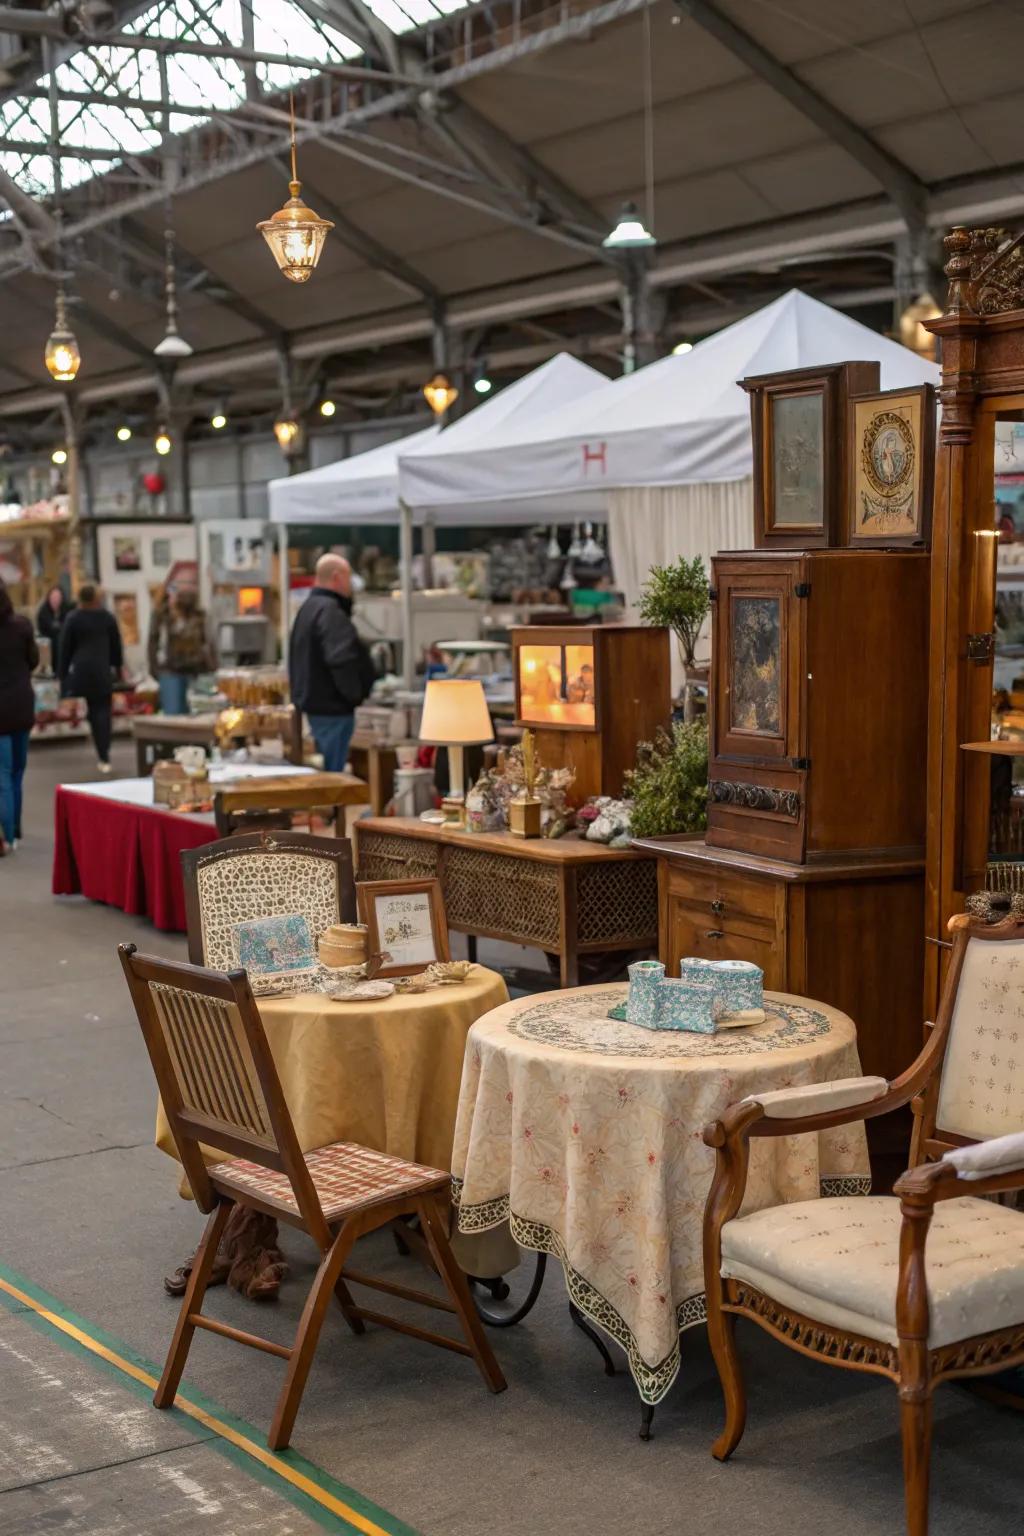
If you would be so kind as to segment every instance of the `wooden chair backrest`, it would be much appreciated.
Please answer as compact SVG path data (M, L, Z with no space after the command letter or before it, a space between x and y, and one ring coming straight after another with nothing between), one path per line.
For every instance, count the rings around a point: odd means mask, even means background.
M217 1200L201 1150L203 1146L231 1157L241 1157L288 1176L306 1227L320 1240L330 1233L298 1142L260 1016L245 971L220 972L139 954L133 944L119 945L119 953L175 1144L198 1206L209 1213Z
M913 1104L918 1120L915 1135L915 1162L938 1157L952 1147L966 1145L1024 1129L1024 922L1009 920L993 926L958 918L953 920L954 940L936 1021L924 1053L933 1059L926 1087Z
M356 899L351 842L347 839L318 837L306 833L276 831L241 835L181 852L190 962L226 972L238 963L233 934L238 923L258 918L300 913L307 918L314 941L329 925L356 921Z

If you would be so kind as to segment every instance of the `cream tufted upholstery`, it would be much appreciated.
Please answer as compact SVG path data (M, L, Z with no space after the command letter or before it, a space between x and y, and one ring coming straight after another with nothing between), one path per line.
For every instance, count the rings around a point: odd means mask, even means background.
M972 936L967 945L943 1066L936 1117L938 1129L979 1141L1024 1128L1024 942Z
M897 1342L895 1311L901 1217L899 1200L892 1197L851 1197L792 1203L763 1210L728 1222L722 1229L722 1276L746 1281L780 1304L822 1324L892 1344ZM1024 1214L977 1198L963 1197L938 1203L927 1240L926 1261L931 1318L929 1348L1024 1322Z

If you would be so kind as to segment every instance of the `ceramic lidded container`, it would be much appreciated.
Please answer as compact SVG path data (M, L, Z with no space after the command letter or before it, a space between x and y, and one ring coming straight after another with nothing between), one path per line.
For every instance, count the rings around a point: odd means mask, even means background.
M362 924L336 924L321 933L318 945L318 952L321 963L331 968L336 968L364 964L368 957L367 928Z

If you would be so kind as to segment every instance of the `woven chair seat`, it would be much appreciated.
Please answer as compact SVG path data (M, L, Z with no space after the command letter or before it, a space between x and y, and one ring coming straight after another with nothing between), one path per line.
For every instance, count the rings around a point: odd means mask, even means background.
M450 1173L409 1162L353 1143L338 1142L306 1153L304 1159L327 1221L332 1223L374 1204L448 1187ZM299 1215L299 1208L288 1176L240 1158L218 1164L210 1170L211 1179L220 1190L244 1198L247 1194L270 1201Z

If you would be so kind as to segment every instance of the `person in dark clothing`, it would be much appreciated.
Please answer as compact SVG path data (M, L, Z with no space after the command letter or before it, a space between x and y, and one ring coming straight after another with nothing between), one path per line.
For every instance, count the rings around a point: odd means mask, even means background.
M111 703L114 681L123 671L123 650L120 632L115 617L102 606L100 590L90 583L80 589L77 608L69 615L61 635L60 652L60 679L64 693L84 698L87 706L87 715L98 758L98 767L103 774L112 771L109 759L112 733L112 714Z
M348 562L338 555L325 554L316 566L316 583L300 607L291 634L289 646L289 674L292 703L307 714L313 735L327 771L340 773L345 767L354 726L354 710L370 693L374 676L372 661L352 622L351 569Z
M38 665L39 654L30 620L15 613L6 585L0 579L0 853L10 851L21 836L22 783L27 762L28 745L35 714L35 699L31 678L32 670Z
M51 652L51 665L55 675L59 670L59 636L64 623L72 608L60 585L53 585L40 605L36 614L36 633L50 642Z

